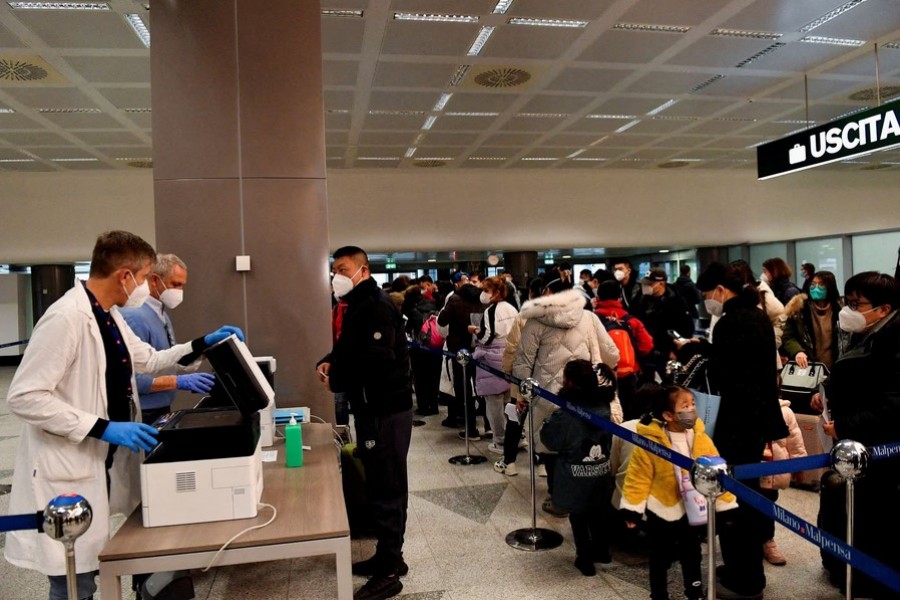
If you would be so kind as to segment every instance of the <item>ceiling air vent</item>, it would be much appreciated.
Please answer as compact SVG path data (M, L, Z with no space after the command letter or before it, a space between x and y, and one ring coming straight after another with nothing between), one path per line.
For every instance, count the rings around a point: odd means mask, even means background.
M474 79L475 83L483 87L494 88L508 88L520 86L531 79L531 74L523 69L515 68L500 68L480 72L474 75Z
M670 161L668 162L662 163L656 166L659 168L669 169L674 168L679 168L687 166L690 164L688 161Z
M42 58L38 56L0 56L0 86L17 86L40 85L51 83L68 83L64 77Z
M135 168L153 168L153 160L136 160L132 161L125 162L127 166Z
M440 160L419 160L414 162L415 166L418 167L429 168L442 167L446 165L446 161Z
M876 100L876 91L874 87L856 92L849 96L849 100L867 102ZM892 85L890 86L882 86L880 89L881 95L881 99L884 100L895 96L900 95L900 86Z

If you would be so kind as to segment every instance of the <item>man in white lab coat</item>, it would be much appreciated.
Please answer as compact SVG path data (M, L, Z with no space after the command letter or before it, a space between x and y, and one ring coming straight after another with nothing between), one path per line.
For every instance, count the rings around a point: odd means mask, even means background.
M244 338L237 328L225 327L196 340L159 352L137 338L122 319L117 307L140 305L148 294L147 276L156 259L155 250L137 235L121 231L101 233L94 248L89 279L77 284L49 308L38 322L8 391L9 410L24 421L15 466L9 508L10 514L39 512L55 496L73 492L84 496L93 508L93 525L75 542L79 599L91 598L96 589L94 577L98 567L98 556L109 537L109 515L132 512L140 500L139 479L140 452L153 449L157 430L141 422L134 372L151 373L194 361L205 348L233 333ZM11 564L45 573L50 579L50 600L67 599L64 547L59 543L33 530L8 533L4 555Z

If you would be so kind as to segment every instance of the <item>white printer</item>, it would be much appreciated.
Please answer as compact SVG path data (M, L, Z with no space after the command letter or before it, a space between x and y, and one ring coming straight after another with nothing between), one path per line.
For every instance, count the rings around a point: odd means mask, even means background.
M141 467L141 487L143 526L151 527L256 517L263 486L259 411L273 405L274 391L245 345L233 335L207 349L205 353L217 376L217 386L222 390L213 396L218 406L210 407L202 402L195 408L176 411L163 416L155 422L160 443L145 459ZM228 396L231 406L223 406L222 398Z

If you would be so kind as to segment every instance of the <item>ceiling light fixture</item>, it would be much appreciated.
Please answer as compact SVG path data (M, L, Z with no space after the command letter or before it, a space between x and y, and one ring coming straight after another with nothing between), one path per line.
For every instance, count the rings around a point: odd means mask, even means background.
M584 28L590 23L587 21L574 20L552 19L524 18L511 18L507 22L512 25L540 26L549 27L576 28Z
M53 162L96 162L100 160L96 158L54 158L50 160Z
M409 13L399 12L394 14L394 19L402 21L446 22L461 23L479 23L479 17L470 15L453 15L437 14Z
M573 160L578 161L583 161L600 162L608 160L605 158L599 158L593 157L595 158L587 157L585 158L583 157L579 158L576 158Z
M477 56L480 52L492 34L495 28L491 26L482 26L475 40L467 51L467 56Z
M784 42L777 42L741 61L735 65L735 68L742 68L766 55L771 53L786 45Z
M636 119L617 129L616 129L614 133L622 133L633 127L641 122L641 119Z
M711 85L717 81L724 78L726 76L722 74L717 74L709 79L696 85L689 90L689 93L695 93Z
M882 45L882 48L899 49L900 49L900 42L892 42ZM883 163L886 164L890 164L888 163Z
M599 119L622 120L630 120L636 118L636 115L607 114L589 114L584 118L593 119Z
M859 40L838 38L833 38L821 36L806 36L798 40L802 42L831 45L854 47L859 47L867 43L863 40Z
M515 116L519 117L532 118L566 118L570 115L566 113L519 113Z
M123 15L126 20L135 34L146 48L150 48L150 32L139 15L137 14L132 13Z
M441 95L441 96L434 106L432 110L434 112L440 112L446 105L450 99L454 95L451 93L445 93Z
M661 105L657 107L646 113L646 116L653 116L665 110L678 103L680 101L676 99L670 99Z
M437 120L437 116L433 115L427 117L421 128L423 130L430 130L433 125Z
M494 117L499 116L499 112L446 112L443 116L460 117Z
M12 109L8 108L4 108L0 107L0 114L11 114L16 112Z
M505 14L512 4L514 0L499 0L496 5L492 12L494 14Z
M471 66L467 64L465 65L459 65L451 78L450 84L452 87L456 87L460 85L464 79L469 70Z
M369 115L392 116L420 116L425 114L425 111L407 110L371 110L367 112Z
M409 147L405 153L405 158L412 158L415 154L418 148L414 147Z
M111 9L108 3L74 2L7 2L12 9L19 10L67 10L96 11L98 10L107 11Z
M813 30L856 7L867 0L849 0L848 2L832 10L801 28L798 32L805 33Z
M355 17L359 18L363 17L363 11L361 10L330 9L322 9L321 12L322 16L339 17Z
M327 109L326 112L328 114L349 114L351 111L347 109Z
M728 29L717 29L711 30L710 35L741 38L762 39L778 39L782 37L781 33L742 30Z
M790 119L780 120L773 122L777 124L802 125L813 125L817 122L812 120Z
M580 149L566 156L567 159L573 159L586 151L586 149Z
M414 160L419 161L450 161L455 160L451 157L418 157Z
M30 163L34 162L34 160L29 158L24 158L26 159L0 159L0 163Z
M152 161L152 157L118 157L114 160L119 161L127 162L140 161ZM329 157L329 159L335 159L339 157ZM340 159L344 159L341 155Z
M102 110L98 108L38 108L38 112L44 114L95 114L102 113Z
M661 254L669 253L671 251L668 249L661 249L657 252Z
M505 161L509 159L505 157L474 157L470 156L467 160L478 161Z
M357 157L356 161L357 160L370 161L396 161L400 158L392 157Z
M650 24L626 23L617 23L612 27L615 29L630 31L652 32L671 33L676 33L683 34L690 30L690 27L686 26L677 26Z
M427 262L430 263L436 263L437 261L437 259L433 258L427 259Z
M520 160L525 161L554 161L559 160L559 158L553 157L525 157Z
M658 116L653 116L651 120L658 120L681 121L694 121L699 119L699 117L685 116L669 116L662 115Z
M125 108L120 109L127 113L151 113L152 109L149 107L134 107L130 108Z

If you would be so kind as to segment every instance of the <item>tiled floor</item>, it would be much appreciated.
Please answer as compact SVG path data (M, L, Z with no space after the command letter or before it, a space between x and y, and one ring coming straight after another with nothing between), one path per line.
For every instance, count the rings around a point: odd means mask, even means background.
M530 494L527 470L512 479L495 473L490 466L496 456L486 452L487 441L471 445L472 454L487 454L488 463L463 467L449 464L447 458L465 450L453 431L439 426L440 417L427 417L427 425L414 429L409 461L411 477L408 526L404 553L410 568L401 597L407 600L495 600L600 599L633 600L649 598L646 557L614 551L614 563L599 566L597 577L584 577L573 567L574 550L567 520L548 517L539 511L538 526L557 530L566 538L563 546L549 552L527 553L510 548L503 540L510 531L531 525ZM325 557L214 569L208 574L193 574L198 599L219 600L243 599L316 600L336 597L333 560ZM779 527L776 537L790 564L784 567L765 567L769 583L766 599L837 600L843 595L828 585L821 571L817 549ZM6 390L14 370L0 367L0 515L8 513L8 498L2 486L10 483L20 426L5 406ZM0 600L44 600L47 594L44 576L15 568L0 559ZM782 493L781 504L808 520L814 520L819 498L814 493L792 489ZM354 560L366 558L373 552L373 541L362 540L353 542ZM681 598L677 565L669 572L672 599ZM546 481L538 478L538 501L546 494ZM355 587L365 581L355 577Z

